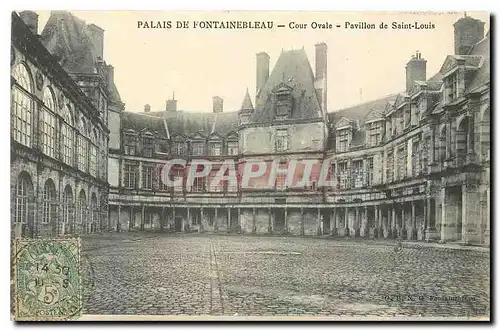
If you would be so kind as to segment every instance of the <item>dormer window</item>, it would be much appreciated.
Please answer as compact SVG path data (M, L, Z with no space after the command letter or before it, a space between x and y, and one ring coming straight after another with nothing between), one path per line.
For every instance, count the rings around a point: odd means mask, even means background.
M445 90L447 94L447 101L451 101L458 97L458 81L456 73L452 73L447 79L446 88Z
M154 137L150 135L147 135L142 138L143 150L142 150L144 158L145 157L153 157L154 151L155 150Z
M275 110L277 119L285 119L291 116L293 102L292 89L291 87L284 83L279 84L273 91L275 98Z
M338 130L336 136L336 142L337 152L344 152L348 150L350 142L351 134L351 130L347 128L347 129Z
M202 142L193 142L192 147L192 155L195 156L200 156L204 155L205 144Z
M186 150L185 143L186 142L180 141L175 141L173 145L173 154L176 155L184 155Z
M238 155L239 152L238 143L237 141L228 141L227 144L228 150L228 154L229 156L233 156Z
M124 151L125 155L136 155L137 147L137 137L135 133L130 132L124 134Z
M378 121L367 124L368 134L367 141L367 145L368 147L375 146L379 145L381 141L382 131L382 121Z
M222 150L221 146L221 142L212 142L210 148L210 154L213 156L220 156L222 154L221 151Z

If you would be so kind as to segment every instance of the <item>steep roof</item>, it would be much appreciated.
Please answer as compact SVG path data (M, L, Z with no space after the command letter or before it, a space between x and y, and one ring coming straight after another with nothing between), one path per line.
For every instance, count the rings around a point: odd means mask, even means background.
M479 69L474 72L473 76L469 82L466 87L466 92L470 92L479 87L490 81L490 43L491 43L489 30L485 38L477 43L470 51L469 55L480 55L484 58L482 64Z
M256 99L255 111L250 117L250 123L261 123L273 121L274 117L272 106L272 92L279 84L283 83L292 88L292 94L294 102L291 119L305 119L322 118L321 107L314 86L314 75L311 66L304 49L282 52L278 59L272 72L268 80Z
M165 127L163 118L160 117L150 116L143 113L127 112L123 112L122 121L122 129L132 129L137 132L141 131L146 130L163 137L167 137L167 132Z
M242 103L241 110L254 110L253 106L249 93L248 89L247 88L246 93L244 99Z
M61 66L68 72L74 74L100 74L107 78L107 76L112 68L107 67L100 70L97 65L98 55L97 51L92 43L87 24L79 18L66 11L52 11L50 16L40 36L41 41L48 51L57 58ZM109 79L105 79L109 95L113 101L121 102L121 98L117 88L113 80Z
M50 52L55 56L60 58L61 65L68 71L72 73L97 73L95 63L97 59L96 51L92 43L88 32L86 22L66 11L52 11L50 17L45 26L41 34L41 41Z

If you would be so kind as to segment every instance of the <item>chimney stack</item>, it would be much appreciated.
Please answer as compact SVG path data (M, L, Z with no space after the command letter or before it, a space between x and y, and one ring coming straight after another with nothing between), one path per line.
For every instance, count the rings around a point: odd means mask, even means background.
M413 86L415 81L426 81L426 60L422 58L420 51L416 51L416 54L412 56L412 57L409 61L406 66L406 92L409 93Z
M104 30L96 25L95 24L91 24L87 26L91 40L92 43L96 51L96 55L98 59L103 60L103 50L104 34Z
M151 106L148 104L147 103L144 107L144 112L150 112L151 110Z
M257 97L259 93L265 86L269 77L269 62L270 58L268 54L265 52L261 52L256 55L256 89Z
M315 87L316 93L323 111L326 112L327 110L327 44L323 42L315 45Z
M175 100L175 92L173 92L173 94L172 99L166 101L166 111L177 111L177 100Z
M108 87L113 85L114 83L114 67L112 65L108 65L107 68L107 81Z
M454 23L454 29L455 55L467 55L472 47L478 42L484 38L484 25L486 24L478 19L475 19L469 16L465 16Z
M214 96L213 99L213 113L222 113L223 111L223 100L222 98L218 96Z
M19 15L20 17L34 35L38 35L38 14L32 11L27 10L25 11L21 11Z

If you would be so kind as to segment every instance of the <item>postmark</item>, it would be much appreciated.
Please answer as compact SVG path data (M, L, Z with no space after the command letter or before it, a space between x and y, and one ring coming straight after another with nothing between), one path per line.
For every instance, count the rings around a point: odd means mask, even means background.
M67 239L38 239L34 240L20 239L14 241L13 250L13 262L14 274L13 281L14 319L18 321L46 321L69 320L81 316L83 306L82 293L80 246L80 239L76 237Z

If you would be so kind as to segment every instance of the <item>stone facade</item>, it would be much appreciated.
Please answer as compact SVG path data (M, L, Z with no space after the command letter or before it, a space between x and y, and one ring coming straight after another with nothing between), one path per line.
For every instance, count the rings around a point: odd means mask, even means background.
M100 71L89 75L72 75L72 72L78 72L74 66L68 71L68 61L63 61L55 54L51 54L48 49L55 49L56 45L50 39L56 35L46 33L62 15L70 17L68 13L54 13L40 37L37 32L38 18L37 13L26 11L19 15L12 13L11 84L11 213L12 220L11 233L12 237L52 237L101 231L108 229L108 139L109 131L107 127L108 108L119 106L119 100L114 99L109 90L109 69L104 62L98 64Z

